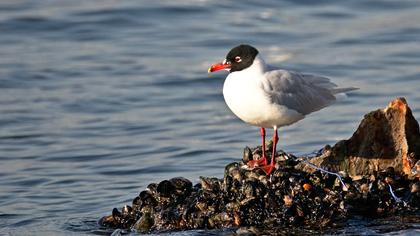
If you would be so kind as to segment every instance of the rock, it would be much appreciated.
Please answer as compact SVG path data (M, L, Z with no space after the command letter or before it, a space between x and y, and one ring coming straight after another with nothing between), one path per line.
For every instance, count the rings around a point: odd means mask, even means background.
M158 194L162 197L169 197L173 194L175 194L175 191L176 189L174 185L171 181L165 180L161 182L160 182L158 186L157 185L157 190Z
M398 98L390 102L386 109L381 109L368 113L364 118L356 131L350 139L340 141L333 146L331 150L327 150L321 155L311 159L311 163L337 172L344 171L348 173L352 176L361 175L367 175L387 168L392 167L398 172L404 173L412 177L419 177L420 173L415 171L415 166L420 156L420 138L419 125L413 116L411 110L404 98ZM313 172L314 169L303 164L299 166L307 171Z
M247 145L244 149L243 154L243 160L244 162L248 162L248 161L252 160L253 155L252 152L251 147L250 149Z
M113 209L111 214L101 218L98 223L104 227L128 231L133 230L142 233L154 233L193 229L238 228L235 235L267 235L282 232L289 235L295 229L303 226L309 230L323 230L336 227L352 217L360 216L373 218L400 215L405 216L418 215L420 211L420 178L412 178L418 175L419 162L418 158L420 138L418 125L404 99L396 99L385 109L368 113L351 139L338 142L334 147L326 147L314 160L340 174L310 169L305 158L295 156L282 152L277 153L276 168L269 177L259 168L250 169L246 163L259 158L261 154L261 147L245 148L242 161L226 165L223 178L207 177L200 177L200 182L194 186L191 181L182 177L178 177L150 184L134 198L131 205Z
M177 177L169 180L173 185L175 188L175 194L179 196L184 195L189 196L192 191L192 182L189 180L183 177Z
M140 217L140 219L135 223L136 224L132 227L139 232L144 233L146 233L150 231L154 223L154 222L153 218L152 218L150 213L147 213Z
M237 231L237 235L251 235L255 233L267 234L274 233L273 229L293 227L304 225L309 229L324 229L330 227L334 227L350 217L357 215L372 217L381 217L398 214L412 214L420 210L420 202L419 179L410 179L391 168L369 175L362 175L357 178L342 177L346 188L344 189L336 176L327 174L317 171L311 174L286 164L285 159L268 179L264 172L254 169L250 171L245 163L232 163L226 166L226 172L223 179L204 177L200 177L201 184L191 188L190 182L185 179L176 179L184 184L175 184L171 181L165 180L158 185L156 195L149 190L142 191L133 201L133 206L124 206L121 210L114 208L111 215L103 217L99 222L101 226L114 229L135 230L142 233L166 232L176 230L246 227ZM183 193L176 191L177 186L181 189L191 189ZM257 231L248 229L260 227Z

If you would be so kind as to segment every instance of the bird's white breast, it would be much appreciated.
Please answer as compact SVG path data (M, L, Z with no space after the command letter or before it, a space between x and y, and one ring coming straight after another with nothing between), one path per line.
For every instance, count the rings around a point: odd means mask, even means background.
M254 60L254 64L250 67L244 70L235 72L229 74L225 81L223 89L223 93L225 101L233 113L245 122L256 126L268 128L279 127L292 124L304 117L303 115L295 111L284 106L273 103L268 95L264 90L262 86L262 80L261 76L264 76L260 68L256 65Z

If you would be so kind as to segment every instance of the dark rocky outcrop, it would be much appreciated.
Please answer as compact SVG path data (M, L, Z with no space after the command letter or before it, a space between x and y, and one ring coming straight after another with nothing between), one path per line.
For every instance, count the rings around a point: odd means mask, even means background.
M200 177L200 183L194 185L187 179L180 177L149 184L146 190L141 191L133 200L132 204L119 209L114 208L111 214L102 218L98 223L104 227L132 230L144 233L178 230L226 228L239 228L238 234L256 234L261 233L270 234L281 228L313 230L322 230L340 226L350 217L357 215L372 218L399 215L419 216L420 204L420 182L417 170L420 140L419 127L404 99L395 99L386 109L372 112L366 115L358 129L349 140L341 141L331 148L325 148L318 157L308 160L326 169L310 168L307 157L297 157L281 152L277 153L276 169L269 177L259 168L250 169L246 164L249 160L258 159L261 154L261 147L253 148L245 148L242 161L232 163L226 166L223 178ZM328 173L325 169L342 174ZM268 144L267 153L271 149ZM243 229L242 226L251 228Z

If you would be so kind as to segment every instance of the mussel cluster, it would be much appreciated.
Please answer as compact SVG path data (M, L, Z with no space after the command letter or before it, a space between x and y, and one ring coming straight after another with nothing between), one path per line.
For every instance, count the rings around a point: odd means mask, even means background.
M420 204L420 183L418 179L410 180L405 176L395 172L392 168L367 176L361 176L357 178L343 177L341 183L337 176L318 171L311 174L295 168L300 159L282 152L278 154L276 161L276 169L270 176L266 176L264 172L258 168L250 169L246 164L249 160L260 158L260 147L253 149L245 148L243 160L226 165L223 179L204 177L200 177L200 183L193 186L192 182L187 179L179 177L157 183L152 183L134 199L131 206L125 206L121 209L114 208L111 215L102 217L98 223L104 227L132 230L144 233L173 230L206 229L248 226L254 226L258 228L295 227L303 227L311 229L323 229L339 225L353 215L359 215L373 217L380 217L390 215L418 212Z

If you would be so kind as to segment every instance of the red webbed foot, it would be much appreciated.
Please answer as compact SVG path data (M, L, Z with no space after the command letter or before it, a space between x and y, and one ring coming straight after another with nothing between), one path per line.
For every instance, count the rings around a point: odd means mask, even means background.
M247 163L248 167L254 168L256 167L263 166L267 165L267 161L266 157L263 157L258 160L251 160Z
M265 175L269 176L275 168L273 164L269 164L271 165L266 165L259 167L267 174Z

